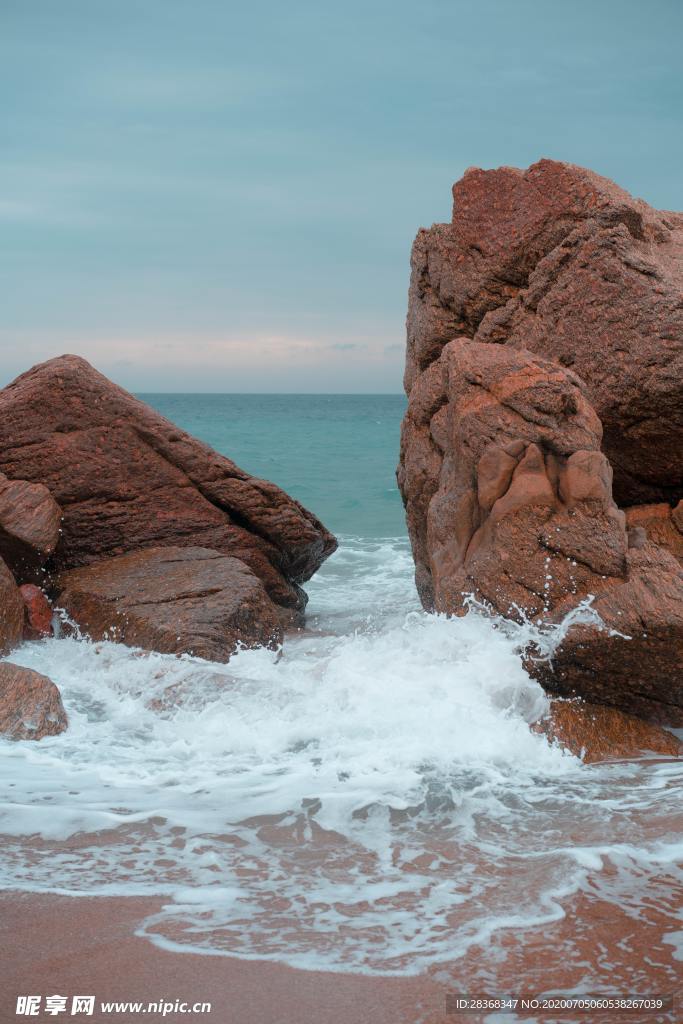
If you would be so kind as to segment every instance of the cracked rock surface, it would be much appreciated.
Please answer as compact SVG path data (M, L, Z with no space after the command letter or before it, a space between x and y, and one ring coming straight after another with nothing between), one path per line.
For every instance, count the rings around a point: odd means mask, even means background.
M405 384L410 401L403 425L398 475L416 566L416 584L426 609L462 614L469 593L507 617L539 617L555 623L590 597L605 626L575 625L569 629L551 665L529 663L548 688L614 706L657 721L683 725L683 579L680 565L683 531L683 215L657 212L605 179L573 165L544 160L528 169L470 170L454 187L453 222L419 232L413 248L408 318Z

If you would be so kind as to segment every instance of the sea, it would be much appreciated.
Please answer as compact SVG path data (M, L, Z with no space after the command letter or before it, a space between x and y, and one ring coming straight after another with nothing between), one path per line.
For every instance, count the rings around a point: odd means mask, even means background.
M95 897L110 895L159 897L163 909L139 923L139 935L168 950L281 962L300 969L387 975L434 974L469 990L640 993L675 987L683 969L683 822L680 809L683 762L656 758L588 765L529 729L548 699L523 668L521 655L536 629L495 620L475 605L463 619L428 615L419 607L395 470L405 398L398 395L147 395L141 398L253 474L274 481L318 515L339 538L339 548L307 585L309 600L306 630L287 638L281 650L242 650L226 666L69 637L25 644L11 659L48 675L60 688L70 721L68 732L36 743L0 741L0 888Z

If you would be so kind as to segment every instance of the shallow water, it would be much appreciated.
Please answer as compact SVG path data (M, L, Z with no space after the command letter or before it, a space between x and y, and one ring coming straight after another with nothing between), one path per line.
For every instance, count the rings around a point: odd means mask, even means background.
M347 538L310 585L310 617L307 632L288 640L282 652L243 651L226 666L68 639L26 644L12 659L46 673L59 685L71 720L68 732L37 744L0 742L1 886L53 892L161 895L168 900L162 913L141 926L153 941L173 948L281 960L296 967L411 974L494 948L505 958L505 935L537 935L563 921L568 899L598 898L636 926L654 907L659 937L683 960L680 917L683 845L680 804L683 763L659 760L587 766L528 729L546 703L542 690L522 669L518 651L529 640L530 629L493 622L475 610L461 620L427 616L417 606L406 540ZM586 962L586 980L609 987L609 971Z

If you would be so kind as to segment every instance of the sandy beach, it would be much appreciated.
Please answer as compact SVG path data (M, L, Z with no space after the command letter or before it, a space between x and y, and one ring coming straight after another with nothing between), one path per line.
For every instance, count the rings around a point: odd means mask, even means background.
M143 917L159 909L159 903L134 899L86 899L4 893L0 897L0 956L3 978L0 1015L1 1022L15 1021L16 998L23 994L96 995L97 1001L162 1001L211 1002L210 1014L168 1014L165 1020L206 1021L216 1024L356 1024L365 1021L387 1024L442 1020L445 1001L443 988L428 979L363 977L358 975L297 971L280 964L165 952L133 934ZM143 1019L142 1014L97 1013L97 1003L93 1020L133 1023Z
M3 970L0 1022L16 1021L16 997L32 994L68 996L89 994L97 997L92 1020L134 1023L143 1019L206 1021L221 1024L448 1024L494 1020L613 1022L614 1015L565 1013L560 1016L523 1014L517 1016L446 1013L446 994L460 992L483 994L566 990L579 985L584 974L602 975L602 992L607 977L614 977L614 994L673 994L680 983L680 963L673 957L674 947L661 942L662 918L646 912L638 925L606 904L584 898L574 901L560 923L522 936L510 932L486 950L476 949L467 958L418 977L383 977L296 970L277 963L167 952L134 934L142 919L158 910L161 904L153 900L106 898L92 899L5 893L0 895L0 958ZM211 1003L209 1013L101 1012L101 1002ZM624 1020L675 1022L676 1009L668 1013L622 1014ZM42 1014L40 1020L59 1019Z

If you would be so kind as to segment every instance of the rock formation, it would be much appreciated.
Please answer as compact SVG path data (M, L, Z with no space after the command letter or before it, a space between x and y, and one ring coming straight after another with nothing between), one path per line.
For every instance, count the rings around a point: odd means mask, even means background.
M168 547L149 549L115 557L64 573L56 580L57 602L93 640L107 639L164 653L187 653L213 661L226 662L238 645L273 645L282 639L281 617L278 609L268 596L260 579L239 559L201 548Z
M39 740L44 737L57 735L67 728L68 722L59 691L50 679L32 670L6 662L0 662L0 734L16 740L26 739Z
M403 424L399 478L415 560L417 589L427 609L461 614L470 594L504 616L539 618L558 624L579 603L592 603L604 625L577 623L564 635L551 663L529 660L533 671L552 690L614 705L657 721L683 724L683 581L679 562L683 529L683 422L683 216L658 213L591 171L543 160L528 170L469 171L454 188L454 222L419 232L413 249L405 381L410 403Z
M0 469L10 478L46 487L60 507L63 517L59 542L45 565L51 577L117 555L161 546L203 548L239 559L263 584L283 626L301 623L306 598L301 586L336 547L335 539L314 516L272 483L252 477L223 456L179 429L93 369L84 359L65 355L33 368L0 392ZM256 631L258 636L271 629L271 603L263 628Z

